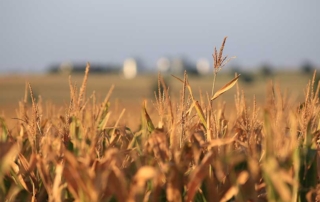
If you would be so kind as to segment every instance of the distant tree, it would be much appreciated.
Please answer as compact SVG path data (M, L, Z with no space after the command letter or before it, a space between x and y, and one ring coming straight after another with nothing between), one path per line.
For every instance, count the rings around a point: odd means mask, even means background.
M301 69L302 73L307 74L309 74L313 72L315 68L313 66L311 63L312 62L306 61L302 64Z
M232 69L230 70L230 74L233 78L235 74L235 73L240 74L242 74L242 71L240 66L233 66L229 69Z
M262 65L260 69L260 72L263 77L269 77L273 75L273 69L270 64L265 63L265 64Z
M47 71L48 74L55 74L59 73L59 65L57 64L54 64L50 65Z
M241 81L246 84L250 84L254 82L255 79L253 74L251 73L246 72L242 72L240 77L240 81Z
M49 66L47 73L50 74L71 74L69 73L78 74L76 73L82 74L85 72L86 64L87 63L77 63L73 64L65 63L60 64L56 63ZM90 66L90 72L91 74L110 73L119 73L121 69L121 66L116 64L108 64L92 63Z

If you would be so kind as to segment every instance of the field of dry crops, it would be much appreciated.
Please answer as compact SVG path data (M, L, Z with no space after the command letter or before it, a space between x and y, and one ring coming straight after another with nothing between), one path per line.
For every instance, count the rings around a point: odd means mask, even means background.
M314 80L308 83L307 77L298 74L275 76L274 80L282 79L282 88L262 78L252 86L238 81L227 75L217 76L215 95L223 97L212 100L207 95L212 85L212 78L202 78L182 76L165 81L162 77L141 76L136 82L129 80L120 80L114 76L106 77L85 74L84 78L55 76L36 76L24 79L10 78L2 78L1 106L8 106L2 109L0 135L0 201L234 201L315 201L317 194L319 157L317 153L317 141L320 127L319 106L319 89ZM13 107L9 104L18 106L14 114L9 112ZM155 80L159 88L150 87ZM26 85L25 80L30 80L31 84ZM156 98L151 94L156 89ZM131 111L130 116L125 116L127 111ZM230 79L232 82L223 87ZM305 82L305 89L300 85ZM111 84L116 84L114 90ZM145 99L150 101L141 103Z
M110 99L112 111L115 117L119 115L122 109L126 109L123 121L130 120L127 124L134 128L138 124L132 121L132 117L141 111L141 104L144 99L148 100L148 107L152 116L154 111L153 103L155 99L154 93L157 89L157 75L140 75L132 80L128 80L118 75L104 75L90 74L87 84L86 91L89 97L94 91L96 96L97 102L102 102L110 87L114 84L114 89ZM5 117L8 124L14 126L17 121L13 119L17 115L16 111L19 102L24 98L26 82L30 82L37 100L40 95L44 105L47 106L50 102L57 111L61 110L70 104L70 91L68 87L69 75L48 75L26 75L28 76L18 75L4 76L0 77L0 116ZM288 90L290 95L298 101L302 101L304 96L304 90L305 86L312 75L304 75L298 72L281 72L276 74L271 78L266 78L262 75L257 74L254 76L255 81L251 83L247 83L239 80L240 89L245 91L248 103L250 104L254 95L258 104L264 105L269 80L273 79L275 83L279 83L282 91ZM200 91L204 94L211 91L213 75L199 77L190 75L189 80L190 84L193 88L195 98L200 98ZM167 84L170 88L170 95L172 99L178 100L180 95L181 85L175 78L170 75L163 75ZM225 94L213 104L216 105L224 101L230 108L234 108L234 97L236 90L232 88L229 93ZM222 87L225 83L233 78L232 74L227 72L221 72L216 81L216 88ZM79 86L84 76L79 74L74 74L72 77L73 82ZM28 94L28 104L30 104L30 97ZM176 75L181 77L183 75Z
M222 51L214 53L215 76L202 78L190 77L186 74L163 79L162 75L154 76L142 76L134 80L124 80L115 76L89 76L89 64L83 77L43 76L24 78L31 83L25 83L25 79L8 77L1 78L0 157L0 201L48 201L52 202L73 201L95 202L102 201L213 201L293 201L319 201L319 157L318 144L320 127L319 85L315 75L308 78L297 74L277 75L274 79L280 81L280 86L260 76L255 83L247 84L240 81L241 75L231 76L217 74L227 58L222 58L223 44Z

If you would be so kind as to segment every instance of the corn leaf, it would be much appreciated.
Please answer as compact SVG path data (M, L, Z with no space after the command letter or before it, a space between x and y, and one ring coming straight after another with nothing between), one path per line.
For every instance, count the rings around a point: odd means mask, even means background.
M237 82L240 76L239 74L237 77L236 77L228 83L215 93L211 99L212 100L214 100L227 91L233 87Z

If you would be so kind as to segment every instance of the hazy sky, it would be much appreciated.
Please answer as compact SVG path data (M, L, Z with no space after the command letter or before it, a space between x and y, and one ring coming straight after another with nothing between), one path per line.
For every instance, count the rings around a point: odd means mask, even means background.
M309 60L315 64L320 66L320 16L319 12L320 0L267 0L263 1L255 0L168 0L112 0L57 0L51 1L29 0L2 0L0 4L0 73L15 69L20 69L26 71L43 71L51 64L56 62L71 61L107 62L121 63L126 57L135 56L141 57L149 67L154 67L157 59L161 56L186 56L194 61L201 57L211 59L214 46L220 46L224 36L228 36L225 53L238 58L229 65L236 64L252 67L268 62L276 66L299 66L304 60Z

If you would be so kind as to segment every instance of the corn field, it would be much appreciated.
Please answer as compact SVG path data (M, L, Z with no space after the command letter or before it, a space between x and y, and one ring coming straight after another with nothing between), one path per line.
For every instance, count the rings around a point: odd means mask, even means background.
M316 80L316 72L306 87L304 102L299 103L280 90L278 85L270 83L265 106L258 106L253 97L252 105L248 106L244 91L240 90L238 83L239 74L219 90L215 90L215 81L218 77L218 72L230 59L223 56L225 38L219 51L213 53L214 65L212 92L204 94L198 98L193 96L192 86L189 85L187 72L181 78L174 76L181 84L180 99L176 100L171 99L170 90L160 74L158 78L158 90L155 94L154 106L157 112L157 119L153 121L147 109L147 101L143 101L140 114L133 121L139 122L139 129L134 131L120 123L125 110L117 117L112 119L111 103L109 101L115 86L111 86L103 102L98 102L94 93L90 96L86 96L86 86L90 68L88 63L80 89L69 78L70 102L62 111L55 111L43 103L40 97L34 96L31 84L27 83L24 99L19 102L15 127L9 129L6 124L5 117L0 117L0 201L43 201L56 202L79 201L85 202L112 201L130 202L139 201L195 201L204 202L233 201L248 202L277 201L289 202L320 201L319 179L320 169L319 147L320 125L319 84ZM232 88L237 88L233 110L226 114L225 109L234 103L221 104L214 108L216 99ZM31 97L31 105L27 100Z

